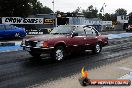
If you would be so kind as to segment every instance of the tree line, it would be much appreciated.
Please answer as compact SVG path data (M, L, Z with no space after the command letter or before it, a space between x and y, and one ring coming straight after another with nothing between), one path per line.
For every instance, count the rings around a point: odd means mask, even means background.
M84 8L82 11L79 7L73 12L77 13L81 13L85 15L84 16L87 18L99 18L103 20L104 21L111 21L115 24L117 20L117 16L122 15L127 15L127 10L123 9L124 8L120 8L114 11L116 12L114 13L110 14L112 13L107 13L103 14L102 11L99 11L96 9L97 8L92 5L91 5L89 6L88 7L85 11ZM132 17L132 13L131 12L129 15L131 14L131 18ZM104 9L104 8L103 7L103 9Z
M0 17L6 17L4 16L9 17L13 17L11 16L18 17L26 17L30 15L41 14L45 13L46 14L54 12L49 8L45 6L41 5L43 4L37 0L0 0Z
M53 13L53 12L49 7L45 6L43 6L41 2L37 0L0 0L0 17L26 17L30 15L41 14L46 14ZM127 15L127 10L126 10L122 8L117 9L115 12L116 13L107 13L103 14L97 10L97 8L92 5L91 5L86 9L82 9L82 11L80 7L79 7L74 11L72 13L76 14L80 13L81 14L85 14L83 15L87 18L99 18L105 21L111 21L116 22L116 19L117 15ZM132 23L132 12L128 14L129 16L129 22ZM65 12L56 11L56 13L63 13ZM68 14L71 13L71 12L67 12Z

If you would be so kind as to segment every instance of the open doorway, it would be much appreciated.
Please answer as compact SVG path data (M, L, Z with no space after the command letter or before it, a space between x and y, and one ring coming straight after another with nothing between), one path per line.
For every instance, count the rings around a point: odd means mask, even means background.
M57 20L57 25L65 25L69 24L69 18L64 18L58 17Z

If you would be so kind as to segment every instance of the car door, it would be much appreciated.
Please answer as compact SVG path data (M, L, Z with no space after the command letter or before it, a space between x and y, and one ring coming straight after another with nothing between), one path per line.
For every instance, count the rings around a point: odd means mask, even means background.
M90 49L96 44L97 40L97 32L92 28L86 27L85 29L84 27L86 34L86 45L87 49Z
M73 32L77 34L78 34L78 35L70 37L69 38L69 45L71 46L70 49L75 52L76 51L84 50L85 49L85 45L86 41L85 43L86 39L86 35L84 29L80 27L79 27L75 29L74 30Z
M6 37L7 36L12 38L15 37L15 27L12 25L5 25L6 32L5 30Z
M0 25L0 38L5 38L6 37L5 34L5 26L4 25Z

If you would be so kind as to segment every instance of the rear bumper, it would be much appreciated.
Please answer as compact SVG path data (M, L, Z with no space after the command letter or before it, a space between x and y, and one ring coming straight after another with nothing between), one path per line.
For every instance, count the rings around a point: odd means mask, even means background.
M30 52L43 53L49 53L53 52L54 47L42 48L44 47L36 47L26 46L22 46L23 48L23 50Z

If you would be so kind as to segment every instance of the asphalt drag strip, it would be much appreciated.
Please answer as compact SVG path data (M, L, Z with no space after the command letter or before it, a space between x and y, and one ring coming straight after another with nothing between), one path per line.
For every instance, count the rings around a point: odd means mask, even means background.
M43 59L39 61L33 60L33 58L27 53L22 51L6 53L1 53L0 65L0 88L16 88L35 87L39 87L42 85L46 85L48 86L42 88L48 88L50 83L55 82L55 84L53 83L54 85L59 84L61 84L56 81L62 80L68 77L69 78L67 79L68 80L63 82L64 87L61 85L55 86L51 86L51 88L63 88L67 86L67 85L67 81L70 82L70 80L72 84L72 80L73 79L68 79L70 78L73 78L75 82L76 81L80 75L79 75L82 67L87 67L85 68L89 70L88 71L94 70L101 67L106 66L119 61L124 60L128 57L131 56L132 50L132 45L131 43L127 44L128 43L125 44L120 46L120 47L116 45L109 47L104 48L104 49L101 54L97 55L92 55L89 53L85 53L81 55L71 56L67 57L67 59L62 62L58 63L54 63L51 59L44 59L47 57L40 57ZM73 86L69 87L71 84L68 84L69 86L66 88L74 88L74 85L80 85L78 84L74 84ZM74 79L75 76L76 79Z
M48 57L44 56L41 57L42 60L34 60L37 58L32 58L27 52L23 51L8 52L4 52L0 53L0 88L22 88L29 87L56 88L81 88L81 87L78 81L78 77L80 77L80 75L82 67L86 67L86 68L89 72L93 71L93 73L91 74L90 72L90 78L98 78L98 76L102 75L101 79L102 78L103 80L103 76L102 74L106 72L104 70L99 71L101 72L100 73L96 71L97 72L94 72L94 70L104 67L106 67L107 70L112 71L113 69L109 67L115 63L117 63L123 60L128 60L127 59L127 58L132 56L132 42L130 41L127 42L112 44L103 48L102 52L98 55L93 55L90 53L86 53L79 55L71 56L67 57L67 59L62 62L56 63L52 61L53 60ZM121 71L122 74L119 73L115 71L115 73L110 73L113 74L114 75L119 74L118 76L114 77L110 76L112 79L116 78L115 79L119 78L124 75L128 74L130 71L126 70L128 71L122 72ZM122 66L118 65L117 68L123 71L123 69L118 68L120 67L127 68L131 69L131 67L124 65L128 63L126 61L126 63L122 64ZM107 74L104 75L104 78L108 78L109 76L109 75L108 71ZM131 62L132 61L130 59L129 62ZM95 74L94 73L99 73L97 74L93 75ZM113 41L116 42L116 41L117 40ZM76 84L74 84L75 81ZM129 64L132 65L131 63Z
M131 74L132 68L132 57L128 57L128 58L123 59L119 61L109 64L99 67L89 70L88 69L89 74L89 78L92 79L128 79L132 81L132 72ZM31 87L36 88L132 88L132 84L131 86L103 86L105 87L99 86L91 86L83 87L80 85L78 80L81 76L81 70L80 68L80 73L76 74L73 75L69 77L61 78L57 80L42 84L37 84L33 86L32 86L27 88L31 88Z

